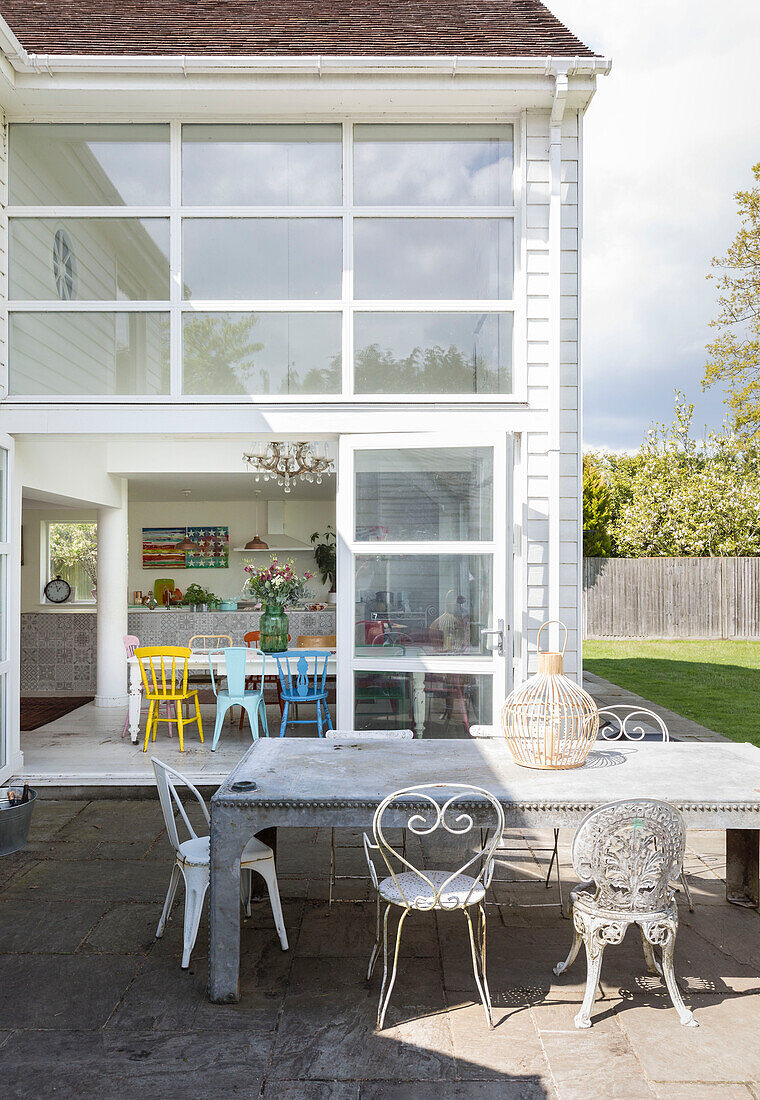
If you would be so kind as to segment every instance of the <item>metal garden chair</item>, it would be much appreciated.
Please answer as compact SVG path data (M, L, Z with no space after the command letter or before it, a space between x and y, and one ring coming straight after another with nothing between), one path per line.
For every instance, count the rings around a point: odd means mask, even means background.
M290 706L311 703L316 705L316 723L318 735L323 737L323 727L326 721L327 728L332 730L333 724L327 702L326 674L329 654L324 651L300 650L275 654L284 706L280 729L280 738L285 736ZM293 725L312 725L314 720L304 719L290 719Z
M620 944L630 924L639 925L646 964L650 972L664 978L669 995L683 1026L698 1026L692 1012L684 1005L674 974L673 954L678 925L678 912L671 881L680 876L685 848L686 830L682 816L675 807L657 800L626 799L598 807L583 818L572 843L572 862L578 876L584 881L571 892L571 911L574 927L573 943L566 959L554 968L555 974L560 975L573 963L583 942L587 959L587 980L583 1004L574 1021L577 1028L589 1028L591 1011L599 983L604 949L609 944ZM655 959L654 947L661 949L661 963Z
M256 650L262 658L262 670L258 691L246 690L246 659L251 650L247 647L228 647L220 651L224 658L227 687L223 690L218 688L211 653L209 657L211 683L217 702L215 726L211 749L215 750L220 738L225 715L231 706L239 705L247 713L253 739L259 739L259 715L261 715L261 724L265 735L269 737L264 691L266 656L262 651Z
M371 879L377 894L376 940L370 957L367 978L371 977L380 950L381 934L381 903L385 904L382 928L384 970L376 1026L381 1030L395 981L403 924L410 911L463 911L468 927L475 981L489 1027L493 1026L490 994L486 977L486 916L483 902L493 874L493 853L504 828L504 812L499 802L490 792L478 787L461 784L433 783L401 789L386 797L376 810L373 820L373 842L364 834L364 843ZM484 847L480 846L456 871L418 869L391 844L386 834L387 826L407 828L417 836L428 837L440 829L462 839L480 826L493 831L492 840ZM396 935L392 972L388 973L388 916L393 905L401 909ZM372 856L373 851L381 856L388 875L380 880ZM478 943L477 947L469 909L476 905L479 913Z
M358 741L401 740L413 739L415 733L410 729L373 731L368 730L352 731L329 730L324 734L327 740L344 740L350 742ZM336 875L336 851L343 849L357 849L362 845L350 844L336 844L336 831L334 826L331 830L331 854L329 888L329 907L332 908L334 889L337 880L349 880L364 879L364 875ZM402 829L402 855L406 857L406 833Z
M175 861L165 902L156 933L156 938L162 937L175 897L180 877L184 878L185 890L184 937L182 967L187 969L198 931L205 895L209 885L210 845L209 835L198 836L191 823L177 790L178 784L187 788L199 803L206 825L210 823L209 813L203 799L197 790L181 773L152 756L153 766L162 810L169 839L175 853ZM247 916L251 915L252 872L256 870L266 881L276 929L283 949L288 951L288 943L281 906L273 850L254 836L243 850L241 861L241 897ZM178 812L189 834L188 840L180 841L175 816Z

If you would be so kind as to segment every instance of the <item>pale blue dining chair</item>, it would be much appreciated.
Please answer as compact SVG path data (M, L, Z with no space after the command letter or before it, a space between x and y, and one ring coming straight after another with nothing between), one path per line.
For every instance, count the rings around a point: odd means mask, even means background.
M326 683L327 665L330 654L319 650L300 649L275 654L281 688L281 696L284 706L280 729L280 737L285 736L290 706L294 704L316 703L316 719L291 719L291 725L311 725L316 721L318 735L322 738L325 722L328 729L333 729L333 722L328 708Z
M261 726L265 735L269 736L264 693L266 656L261 650L253 650L261 656L262 664L259 685L256 691L246 690L246 658L252 652L249 647L226 647L215 652L224 655L227 690L221 690L217 688L211 653L209 659L212 687L217 700L216 720L212 743L212 752L216 749L220 736L225 715L231 706L239 705L247 712L254 741L259 738L259 716L261 716Z

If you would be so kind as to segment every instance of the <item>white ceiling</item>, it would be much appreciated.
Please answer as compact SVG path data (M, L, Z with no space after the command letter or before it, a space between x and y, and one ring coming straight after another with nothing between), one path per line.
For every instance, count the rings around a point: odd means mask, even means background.
M166 473L142 474L129 478L129 500L136 502L207 501L259 501L283 499L294 500L334 500L336 491L335 475L324 477L321 485L299 481L294 483L289 494L271 482L254 483L254 476L251 472L203 474L192 473L174 474ZM183 493L183 489L190 489L192 493L188 497Z

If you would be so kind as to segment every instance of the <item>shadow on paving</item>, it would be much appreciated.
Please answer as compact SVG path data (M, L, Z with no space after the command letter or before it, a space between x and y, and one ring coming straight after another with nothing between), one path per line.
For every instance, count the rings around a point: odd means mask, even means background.
M263 1097L272 1100L497 1100L587 1100L587 1096L676 1096L651 1084L675 1071L652 1048L672 1046L682 1081L760 1079L760 1057L753 1028L760 999L758 914L719 904L723 884L707 862L693 855L697 913L682 912L676 965L686 998L705 1025L692 1034L681 1028L659 981L646 975L639 939L632 934L617 948L608 948L591 1032L576 1032L572 1026L586 983L583 959L559 979L551 969L568 951L572 925L560 917L554 891L546 891L536 836L514 828L488 911L488 967L496 1027L489 1031L475 990L466 924L461 913L411 914L404 927L399 972L383 1033L374 1029L383 966L366 982L366 966L376 927L374 902L322 900L329 863L329 830L281 830L278 857L290 952L281 952L268 903L259 903L242 926L240 1003L214 1006L207 999L208 933L205 915L188 971L181 971L182 899L160 941L154 935L173 861L156 803L104 801L42 804L24 857L0 865L0 1033L2 1097L38 1097L42 1091L58 1097ZM443 862L462 857L461 841L426 842L426 858ZM341 873L361 874L364 858L350 847L340 851ZM727 1076L733 1035L742 1036L741 1066ZM363 897L366 884L359 879L341 885ZM682 1095L702 1096L699 1084Z

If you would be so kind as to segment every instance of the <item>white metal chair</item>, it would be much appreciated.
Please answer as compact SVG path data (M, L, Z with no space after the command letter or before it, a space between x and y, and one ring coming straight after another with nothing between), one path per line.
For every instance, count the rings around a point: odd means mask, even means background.
M414 733L410 728L400 730L376 731L365 730L355 731L325 730L325 736L326 740L344 740L348 742L360 741L413 739ZM331 856L329 886L329 907L332 907L335 883L338 879L345 880L364 879L364 875L336 875L336 849L357 849L362 845L348 844L335 844L336 829L331 828ZM406 857L406 834L404 830L402 842L402 854Z
M385 904L382 928L384 970L376 1026L381 1030L396 977L402 928L410 911L463 911L468 927L475 981L489 1027L493 1026L490 994L486 976L486 916L483 903L493 872L493 852L504 829L504 812L499 802L491 793L479 787L461 784L432 783L402 789L386 797L376 810L373 820L373 843L364 833L364 843L371 879L377 893L376 939L370 957L367 976L369 981L380 950L381 934L380 902ZM441 829L462 839L479 826L493 831L492 840L484 847L480 847L455 871L418 869L389 842L385 829L401 826L421 837L427 837ZM396 934L392 971L388 973L388 916L393 905L401 908ZM379 880L372 856L373 851L381 855L389 875ZM477 906L479 914L478 949L469 910L470 906Z
M210 839L208 835L198 836L189 819L176 788L178 784L187 787L200 805L206 824L210 823L208 810L199 792L182 774L156 758L152 757L159 797L169 839L175 851L175 861L165 902L156 933L156 939L162 936L174 901L180 877L185 881L184 943L181 967L187 968L198 931L205 895L209 885ZM258 872L266 882L276 928L283 951L289 948L280 901L273 850L255 837L246 844L241 861L241 897L248 917L251 913L252 871ZM190 834L188 840L180 841L175 816L177 810Z
M646 964L650 972L664 978L669 995L683 1026L698 1026L693 1014L684 1004L674 973L673 954L678 925L678 914L674 891L669 883L681 873L687 831L682 816L675 807L657 800L625 799L599 807L583 818L572 843L572 862L577 875L584 881L571 892L571 911L574 927L573 943L566 959L553 969L558 976L573 963L583 942L587 959L587 980L583 1003L574 1020L576 1028L589 1028L591 1011L599 983L604 949L609 944L621 944L629 925L639 925ZM661 949L661 962L656 961L654 947Z

